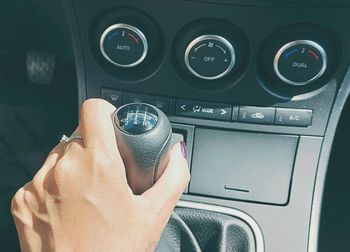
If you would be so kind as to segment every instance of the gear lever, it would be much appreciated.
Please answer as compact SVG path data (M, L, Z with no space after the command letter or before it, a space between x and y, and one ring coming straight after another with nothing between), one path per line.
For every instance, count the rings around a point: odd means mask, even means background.
M119 151L126 167L126 174L129 185L135 194L141 194L152 186L157 181L164 171L168 161L168 154L172 141L172 129L169 120L163 112L154 106L143 103L132 103L121 106L114 114L113 119Z

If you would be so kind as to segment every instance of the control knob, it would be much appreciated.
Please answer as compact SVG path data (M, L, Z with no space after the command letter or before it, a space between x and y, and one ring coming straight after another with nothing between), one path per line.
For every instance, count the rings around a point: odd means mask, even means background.
M327 67L327 56L325 51L322 46L315 42L310 40L298 40L287 43L279 49L275 56L273 64L275 73L279 79L288 84L296 86L303 86L313 82L320 78L325 72Z
M207 80L213 80L221 78L227 75L233 68L235 64L236 57L234 48L230 42L222 36L216 35L203 35L193 40L186 48L184 58L186 66L190 73L199 78Z
M131 25L122 23L118 23L110 26L104 31L100 39L100 49L103 56L107 61L119 67L127 68L134 67L142 63L145 58L146 58L148 50L148 45L147 40L143 32L136 27Z

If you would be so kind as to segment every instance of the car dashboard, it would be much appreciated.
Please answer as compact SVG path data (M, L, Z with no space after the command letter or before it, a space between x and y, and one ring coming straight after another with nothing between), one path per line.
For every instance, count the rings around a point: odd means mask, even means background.
M41 13L54 13L43 29L53 37L66 37L65 41L55 47L64 47L63 51L75 66L79 104L90 98L103 98L117 107L128 103L143 102L156 106L166 114L172 124L173 132L182 136L187 145L191 176L191 180L177 207L199 209L235 216L249 226L255 238L254 251L319 251L320 219L327 172L335 134L350 91L350 35L346 26L349 21L350 2L340 0L333 1L219 0L159 0L146 1L102 0L98 1L62 0L50 5L41 0L32 0L33 5ZM51 27L64 26L61 33L54 34Z

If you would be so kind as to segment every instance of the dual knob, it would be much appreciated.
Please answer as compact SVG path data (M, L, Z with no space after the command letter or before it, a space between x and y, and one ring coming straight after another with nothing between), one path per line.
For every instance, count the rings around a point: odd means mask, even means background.
M315 41L307 40L296 40L283 45L277 52L274 58L273 65L274 74L278 79L287 84L295 86L303 86L313 82L320 78L325 72L327 68L327 54L323 47ZM186 47L183 58L186 69L190 74L198 78L206 80L214 80L223 78L231 72L236 63L236 52L234 46L229 40L222 36L213 34L206 34L193 39ZM103 33L100 39L100 49L104 58L112 64L122 68L130 68L138 66L144 61L147 56L149 46L147 39L143 32L136 27L128 24L120 23L109 26Z
M273 65L274 71L278 78L282 81L288 84L296 86L303 86L311 83L315 81L321 77L325 72L327 68L327 55L323 47L317 43L313 41L309 40L297 40L288 43L281 47L275 55Z

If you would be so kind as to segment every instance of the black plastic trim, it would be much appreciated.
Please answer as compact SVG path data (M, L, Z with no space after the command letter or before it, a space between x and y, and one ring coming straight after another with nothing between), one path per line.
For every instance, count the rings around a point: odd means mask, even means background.
M347 72L338 91L335 102L333 106L322 145L320 158L317 172L315 180L314 192L313 197L311 217L310 226L309 239L308 252L318 252L318 243L320 223L322 200L323 196L326 177L328 168L329 160L334 140L336 129L337 129L340 117L350 93L350 67Z
M62 0L63 2L69 28L71 38L71 42L73 46L74 57L77 77L78 93L79 105L81 105L86 98L86 82L85 69L84 58L82 50L79 29L76 21L75 10L73 4L71 0ZM79 106L78 110L81 107Z

